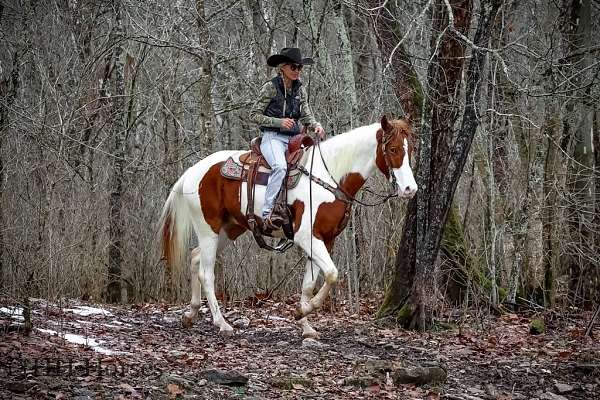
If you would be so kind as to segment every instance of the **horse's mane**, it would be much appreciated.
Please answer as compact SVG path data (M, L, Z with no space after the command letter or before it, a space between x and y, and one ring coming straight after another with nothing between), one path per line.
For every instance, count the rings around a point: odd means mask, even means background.
M342 175L354 164L358 156L362 156L365 146L371 146L376 145L376 139L375 134L381 124L374 122L373 124L362 126L329 138L321 143L321 150L330 171L336 180L341 179ZM315 144L312 148L316 150L315 159L315 163L321 163L319 152ZM307 165L310 164L310 151L305 154L303 162ZM331 165L326 161L331 159ZM337 162L333 162L334 158Z
M391 120L390 123L391 124L397 129L399 129L405 133L409 142L415 140L416 136L412 129L411 125L405 120L403 119L398 119L394 120Z

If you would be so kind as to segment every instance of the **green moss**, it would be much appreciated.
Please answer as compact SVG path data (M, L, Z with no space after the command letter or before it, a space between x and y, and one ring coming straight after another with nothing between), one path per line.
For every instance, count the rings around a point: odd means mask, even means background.
M444 269L448 277L448 282L447 293L448 297L453 303L458 304L462 302L468 290L469 282L473 281L478 282L482 275L480 266L470 254L464 236L462 223L457 206L452 205L446 222L444 226L442 240L440 250L445 261Z
M386 292L383 302L378 311L376 315L376 319L379 319L390 316L393 312L391 305L392 301L392 295L391 290L387 289Z
M408 327L412 319L415 307L409 300L406 301L399 307L390 300L387 296L377 314L377 318L381 320L382 319L387 318L391 319L395 323L405 327Z
M498 287L498 289L499 301L502 302L506 299L508 294L508 290L506 288L502 287Z
M274 377L271 381L272 386L284 390L290 390L294 389L294 385L301 385L304 387L312 387L312 381L308 379L300 377L289 376L287 377Z
M456 324L444 322L443 321L439 321L435 323L434 328L439 331L451 330L455 330L459 328L458 327Z
M371 376L358 376L354 377L349 377L344 379L344 385L349 386L353 386L361 388L367 388L373 385L375 385L379 383L379 382L375 377Z
M531 320L530 327L530 333L534 335L541 334L545 332L545 324L543 319L538 318Z
M422 109L423 103L423 94L422 87L420 83L416 74L411 74L409 78L412 85L415 91L414 93L413 100L415 105L415 109L419 111Z
M410 306L410 304L406 303L397 311L396 316L397 320L405 320L411 317L413 311L413 307Z

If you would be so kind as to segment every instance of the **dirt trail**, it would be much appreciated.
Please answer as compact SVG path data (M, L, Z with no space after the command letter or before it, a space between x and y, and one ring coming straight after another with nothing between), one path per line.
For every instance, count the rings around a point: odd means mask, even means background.
M68 301L60 306L36 299L33 303L34 331L27 337L7 326L20 323L19 309L6 304L0 310L0 397L10 399L39 398L71 398L79 400L101 398L176 398L222 399L235 398L260 399L280 398L349 399L367 398L372 399L600 399L600 348L598 342L583 335L587 315L567 318L546 315L547 333L530 335L530 318L510 314L497 318L474 321L463 315L460 328L422 334L376 325L372 319L376 304L363 304L360 315L353 315L342 305L334 313L322 312L310 319L321 335L320 341L303 341L291 317L294 306L283 302L265 302L259 307L242 307L225 309L228 320L242 327L231 337L220 337L210 322L208 310L203 307L199 319L191 329L183 329L180 323L183 306L141 305L125 307L99 306ZM398 383L398 369L416 367L443 368L448 373L445 382L419 385Z

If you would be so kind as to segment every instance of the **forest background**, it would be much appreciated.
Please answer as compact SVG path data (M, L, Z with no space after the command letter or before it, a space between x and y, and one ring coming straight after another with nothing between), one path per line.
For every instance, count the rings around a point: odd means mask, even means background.
M427 280L433 299L464 305L524 304L545 307L592 306L599 296L600 201L599 14L598 0L523 1L421 0L416 1L320 0L286 1L233 0L225 1L10 1L0 3L0 297L14 302L29 296L49 298L70 297L112 302L183 301L189 299L188 270L168 274L156 245L156 224L170 187L186 168L216 150L245 148L258 131L246 116L260 86L276 72L266 66L266 58L283 47L298 46L317 63L303 72L312 110L330 136L377 121L384 115L407 118L413 123L419 155L413 162L422 191L409 205L395 198L379 207L354 207L349 226L337 241L333 258L341 273L332 300L357 304L360 297L388 291L380 314L401 312L406 295ZM250 235L243 236L219 260L216 272L219 298L229 301L259 294L280 297L299 292L302 275L299 249L279 256L259 250ZM422 216L428 206L430 241L419 241L409 228ZM388 188L380 175L369 182L368 187L379 194ZM439 188L445 199L434 196L446 170L458 172ZM359 198L373 202L379 198L364 192Z

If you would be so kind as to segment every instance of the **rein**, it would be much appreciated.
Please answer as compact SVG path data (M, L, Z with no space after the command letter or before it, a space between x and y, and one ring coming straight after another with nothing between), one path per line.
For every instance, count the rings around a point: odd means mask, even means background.
M342 189L340 185L332 175L328 168L323 156L320 146L320 140L317 140L316 147L318 148L321 160L331 180L335 183L336 187L332 186L326 182L312 174L312 164L310 173L301 165L297 167L303 174L307 176L313 181L332 193L333 193L336 198L347 204L347 209L353 202L363 206L372 207L378 206L384 203L391 198L397 197L397 190L395 190L397 184L395 176L392 171L387 153L385 152L385 148L391 137L382 143L382 148L384 155L384 160L389 173L392 178L391 182L393 193L385 195L379 194L367 189L367 191L382 198L382 200L373 204L366 203L347 193ZM312 154L314 157L314 149Z

